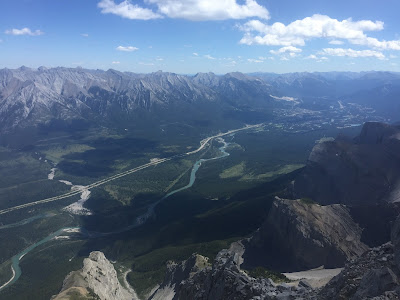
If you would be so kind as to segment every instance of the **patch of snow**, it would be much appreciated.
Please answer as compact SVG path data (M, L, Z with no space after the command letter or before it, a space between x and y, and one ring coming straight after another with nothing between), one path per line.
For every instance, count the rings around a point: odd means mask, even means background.
M63 183L69 186L70 186L74 185L70 182L65 180L59 180L59 182Z
M50 173L48 174L48 178L49 180L53 180L55 175L56 168L52 168Z

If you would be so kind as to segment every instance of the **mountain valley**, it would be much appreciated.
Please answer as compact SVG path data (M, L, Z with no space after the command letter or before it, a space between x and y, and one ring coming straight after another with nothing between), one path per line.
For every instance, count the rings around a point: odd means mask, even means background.
M400 73L380 72L342 72L271 74L267 73L243 73L182 75L162 72L139 74L128 72L42 67L36 68L0 69L0 190L0 243L5 246L0 249L0 299L64 299L97 299L108 299L115 290L127 297L146 299L291 299L286 297L309 299L329 299L333 297L376 297L387 292L396 293L398 270L394 264L398 246L392 228L398 214L399 147L398 106ZM292 280L282 275L322 267L327 273L345 269L325 287L315 286L311 279ZM364 288L370 282L385 277L388 273L394 281L369 292ZM369 277L354 279L361 276L358 264L371 265ZM354 289L344 292L343 283L353 279ZM375 256L386 257L387 262L371 263ZM372 271L387 267L386 274ZM229 294L237 288L238 294Z

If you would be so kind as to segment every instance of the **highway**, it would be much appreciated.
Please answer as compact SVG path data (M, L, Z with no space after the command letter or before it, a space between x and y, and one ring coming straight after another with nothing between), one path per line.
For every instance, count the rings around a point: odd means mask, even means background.
M175 155L171 157L167 158L159 159L156 161L150 162L118 174L109 177L93 183L89 185L84 187L85 190L89 190L94 188L105 184L109 182L131 174L147 168L153 166L169 161L176 158L191 155L199 152L205 148L208 143L212 140L216 138L221 137L241 131L259 127L264 124L258 124L256 125L247 125L244 127L215 135L202 140L199 147L196 150L182 154ZM70 197L81 194L83 190L74 190L61 195L48 198L24 204L0 210L0 215L21 209L41 204L52 202Z

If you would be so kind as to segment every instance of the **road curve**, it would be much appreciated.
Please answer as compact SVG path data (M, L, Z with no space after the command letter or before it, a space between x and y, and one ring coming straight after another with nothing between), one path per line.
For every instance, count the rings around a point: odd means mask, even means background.
M97 187L109 182L131 174L147 168L153 166L166 162L178 157L182 157L194 154L199 152L204 149L207 144L213 139L234 133L241 131L259 127L264 124L258 124L256 125L247 125L244 127L215 135L204 139L200 142L200 146L196 150L182 154L175 155L171 157L167 158L160 159L156 161L145 164L123 172L109 177L93 183L89 185L84 187L85 190L89 190L93 188ZM71 191L61 195L48 198L24 204L0 210L0 215L21 209L37 205L55 201L71 197L82 193L81 189L75 191Z

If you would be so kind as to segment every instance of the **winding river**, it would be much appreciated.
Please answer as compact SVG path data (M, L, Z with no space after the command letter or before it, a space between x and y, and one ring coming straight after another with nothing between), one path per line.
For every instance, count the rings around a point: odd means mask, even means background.
M207 159L200 159L195 162L192 168L190 176L189 183L183 187L177 189L170 192L149 207L146 213L138 217L133 224L116 231L105 233L88 231L84 228L80 227L74 227L62 228L43 239L25 249L11 258L12 263L11 267L12 275L11 279L0 287L0 291L14 283L18 280L22 273L20 266L20 260L27 254L39 246L55 238L65 232L70 231L68 230L78 231L87 238L97 238L124 232L143 225L154 213L154 208L161 202L167 198L175 194L192 187L196 179L196 174L202 164L206 162L223 158L231 155L225 149L230 145L221 136L215 140L223 144L219 149L220 155ZM0 226L0 229L10 228L24 225L34 221L35 220L52 216L51 214L41 214L12 224Z

